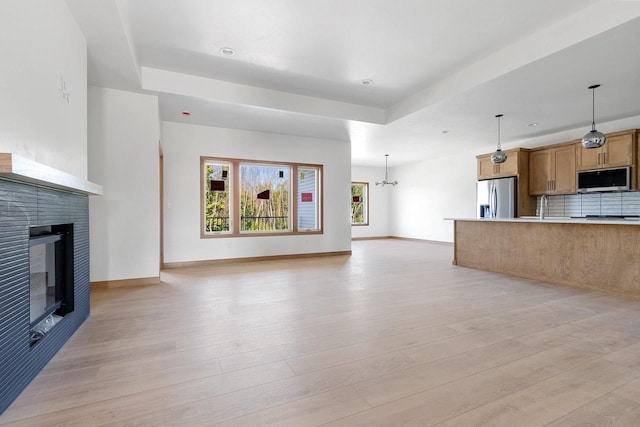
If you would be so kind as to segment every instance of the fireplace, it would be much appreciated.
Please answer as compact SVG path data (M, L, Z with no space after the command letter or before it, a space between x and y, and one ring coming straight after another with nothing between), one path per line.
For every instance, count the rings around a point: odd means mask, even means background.
M4 411L74 333L89 316L89 195L103 193L100 186L12 154L0 153L0 308L0 416Z

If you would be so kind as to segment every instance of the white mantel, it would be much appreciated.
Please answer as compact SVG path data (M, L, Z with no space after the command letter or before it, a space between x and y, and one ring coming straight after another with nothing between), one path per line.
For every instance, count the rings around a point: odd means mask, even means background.
M66 191L88 195L103 195L103 190L102 186L77 177L70 174L23 157L10 153L0 153L0 178L4 178L36 185L40 185Z

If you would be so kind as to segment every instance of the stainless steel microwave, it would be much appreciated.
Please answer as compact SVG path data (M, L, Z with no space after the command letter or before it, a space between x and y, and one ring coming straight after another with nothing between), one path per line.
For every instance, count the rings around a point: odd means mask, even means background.
M631 189L631 167L624 167L622 168L602 169L598 170L582 171L577 172L577 190L579 193L594 192L617 191L626 191Z

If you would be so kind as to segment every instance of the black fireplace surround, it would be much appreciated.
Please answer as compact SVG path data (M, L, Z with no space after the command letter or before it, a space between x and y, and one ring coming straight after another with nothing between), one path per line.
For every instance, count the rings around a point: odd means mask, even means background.
M89 316L89 235L88 196L0 178L0 415L5 410ZM61 224L72 224L73 256L73 282L72 311L66 312L60 321L35 344L30 343L30 230L35 227L57 226Z

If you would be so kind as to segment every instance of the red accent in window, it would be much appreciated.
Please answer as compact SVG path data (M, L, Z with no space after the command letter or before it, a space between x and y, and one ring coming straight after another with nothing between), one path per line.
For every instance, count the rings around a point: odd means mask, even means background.
M213 191L224 191L225 189L225 181L219 180L212 180L210 183L210 190Z

